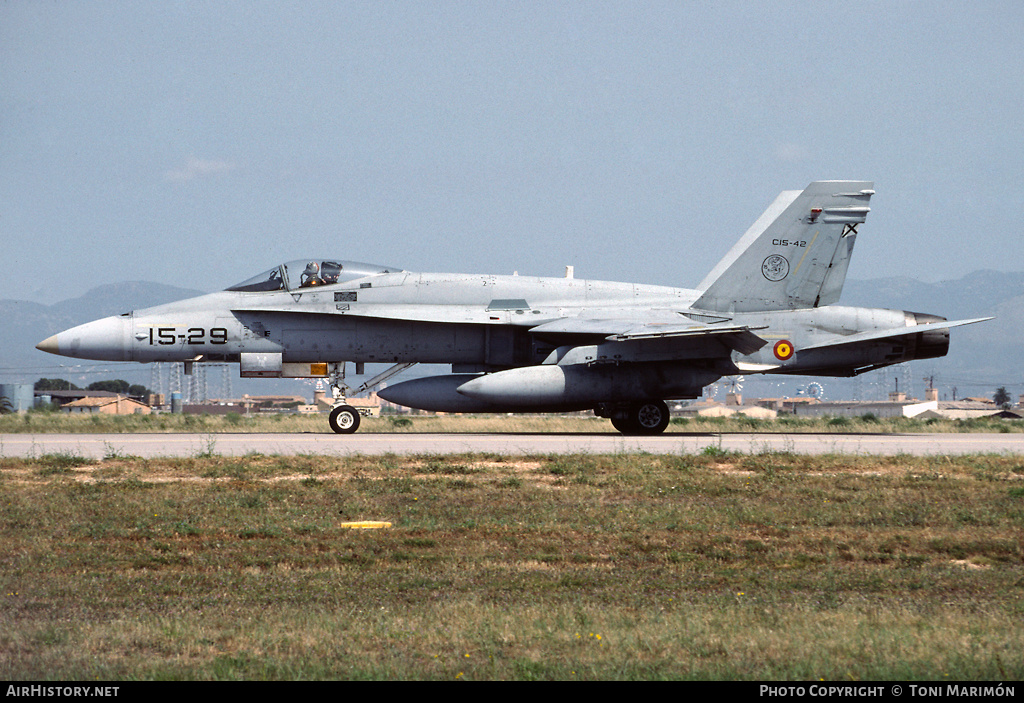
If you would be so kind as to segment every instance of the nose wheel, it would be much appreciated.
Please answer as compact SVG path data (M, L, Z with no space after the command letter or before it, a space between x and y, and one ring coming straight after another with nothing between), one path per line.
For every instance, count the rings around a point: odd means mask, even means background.
M334 432L340 434L350 434L356 432L360 423L360 415L356 409L348 405L339 405L331 409L329 416L329 425Z

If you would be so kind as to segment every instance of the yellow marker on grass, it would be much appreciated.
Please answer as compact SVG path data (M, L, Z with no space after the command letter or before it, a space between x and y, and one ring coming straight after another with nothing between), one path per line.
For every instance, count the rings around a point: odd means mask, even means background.
M339 527L353 529L379 529L390 528L393 524L390 522L376 521L359 521L355 522L349 522L341 523Z

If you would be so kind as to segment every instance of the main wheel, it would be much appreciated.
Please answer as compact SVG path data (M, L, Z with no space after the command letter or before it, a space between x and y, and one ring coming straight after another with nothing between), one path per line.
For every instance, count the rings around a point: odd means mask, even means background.
M625 415L613 416L612 423L615 428L626 435L654 435L662 433L668 426L670 419L670 414L667 404L662 401L647 401L630 405Z
M648 435L660 434L666 429L670 421L670 414L667 404L662 401L648 401L633 406L630 413L634 424L639 434Z
M329 417L329 423L331 428L335 433L344 434L354 433L358 429L360 422L360 415L353 407L346 405L342 405L332 408Z

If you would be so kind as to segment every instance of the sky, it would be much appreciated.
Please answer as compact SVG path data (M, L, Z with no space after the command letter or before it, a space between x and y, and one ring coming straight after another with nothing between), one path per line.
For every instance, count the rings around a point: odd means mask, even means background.
M324 256L396 266L411 270L559 276L572 264L576 277L694 287L782 190L799 189L819 179L873 179L876 191L849 273L851 278L907 276L927 281L954 280L976 269L1024 270L1024 251L1013 215L1024 210L1024 2L773 2L387 1L168 2L8 0L0 4L0 247L5 265L0 298L55 303L102 284L141 279L209 292L240 281L283 261Z

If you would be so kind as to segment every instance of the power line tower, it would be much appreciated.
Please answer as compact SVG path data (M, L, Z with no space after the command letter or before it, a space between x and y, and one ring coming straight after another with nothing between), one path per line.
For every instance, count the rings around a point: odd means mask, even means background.
M168 393L172 395L177 392L182 395L184 401L184 395L182 387L182 364L176 363L171 363L169 369Z
M209 398L206 365L201 363L196 363L193 367L192 373L189 379L189 402L193 404L207 402Z
M222 372L221 393L221 397L226 400L232 398L231 367L229 364L225 363L221 365Z
M164 366L163 362L154 362L151 368L151 374L150 387L153 393L160 395L165 393L164 374Z

